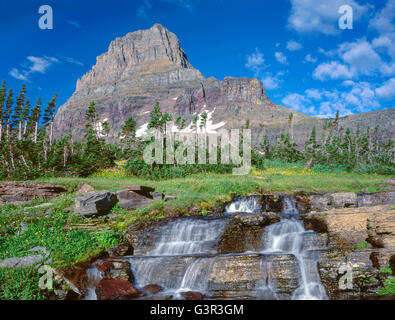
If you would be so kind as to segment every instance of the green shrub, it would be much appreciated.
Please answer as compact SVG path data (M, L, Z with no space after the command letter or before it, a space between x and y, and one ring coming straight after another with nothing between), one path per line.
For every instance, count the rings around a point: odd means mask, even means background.
M0 300L42 300L47 298L41 293L39 286L39 280L41 276L38 272L38 270L33 268L13 269L4 268L6 269L0 269Z

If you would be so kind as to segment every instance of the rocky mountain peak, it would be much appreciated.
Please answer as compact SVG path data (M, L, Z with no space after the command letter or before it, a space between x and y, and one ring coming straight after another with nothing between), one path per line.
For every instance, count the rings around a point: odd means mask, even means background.
M97 62L95 66L77 82L77 91L97 87L105 83L125 80L145 75L168 72L183 69L191 69L196 71L188 61L186 55L180 46L179 40L176 35L160 24L154 24L150 29L131 32L122 37L116 39L110 43L108 51L97 58ZM202 76L198 72L198 77Z

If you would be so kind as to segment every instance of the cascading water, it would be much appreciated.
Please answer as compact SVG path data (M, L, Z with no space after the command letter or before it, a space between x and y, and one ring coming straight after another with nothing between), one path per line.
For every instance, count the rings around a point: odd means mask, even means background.
M97 296L95 290L97 286L103 277L103 272L99 271L95 266L90 267L92 268L87 269L87 277L88 281L87 286L87 292L85 296L85 300L97 300Z
M239 212L252 213L260 213L262 210L261 205L259 201L259 197L257 196L242 196L244 197L239 197L235 198L233 202L226 207L226 213L235 213Z
M285 196L281 198L284 218L279 222L263 228L261 241L262 249L257 252L248 252L233 254L218 254L217 249L218 241L235 212L243 212L260 215L262 211L257 195L250 197L240 197L227 207L226 214L221 217L188 218L178 219L156 229L154 238L158 239L150 250L146 251L146 255L124 257L130 262L131 270L135 281L134 285L141 289L148 284L156 284L165 289L160 295L171 295L175 298L182 298L182 292L191 291L198 291L210 297L216 296L216 277L210 277L212 273L225 277L222 267L227 265L227 259L232 259L232 255L241 258L250 255L258 257L257 269L252 268L249 274L240 274L247 280L240 280L240 297L246 298L271 299L328 299L326 292L321 283L317 268L316 251L322 249L317 234L312 231L306 231L301 221L298 220L298 211L293 198ZM89 281L86 299L96 299L95 287L102 278L102 274L94 267L88 270ZM283 271L291 276L293 283L287 291L279 281ZM243 288L243 281L254 281L252 287ZM232 287L234 297L238 298L238 291ZM286 264L278 263L285 260Z
M159 241L155 248L148 253L150 255L157 255L161 256L166 255L174 256L175 255L198 254L207 254L216 252L215 246L222 230L225 224L222 220L185 219L184 219L184 220L172 222L165 226L161 232L161 236Z
M319 242L316 234L312 231L306 231L302 223L294 216L298 211L295 206L295 202L288 197L284 197L283 206L283 213L286 217L279 222L268 227L264 231L262 237L263 247L262 254L268 253L289 254L294 255L298 262L300 271L300 282L299 286L292 296L292 299L299 300L321 300L328 299L325 289L321 283L317 268L317 261L314 250L321 249L316 246Z
M132 271L136 280L136 286L141 288L146 285L155 283L160 285L168 292L175 292L190 291L197 290L204 293L212 264L215 259L216 249L216 245L221 234L228 221L225 219L184 219L171 222L161 229L159 241L153 249L147 253L147 256L131 257L129 259ZM171 273L166 271L171 269Z

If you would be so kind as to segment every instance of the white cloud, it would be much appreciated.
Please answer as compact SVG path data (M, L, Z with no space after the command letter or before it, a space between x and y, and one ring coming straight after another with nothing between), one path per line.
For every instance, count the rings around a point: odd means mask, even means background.
M395 78L392 78L387 81L381 86L376 89L375 92L379 98L383 99L387 99L394 98L395 96Z
M15 68L11 69L11 70L9 74L13 77L18 80L29 82L30 82L30 81L27 76L26 73L20 73L18 69Z
M317 89L316 89L312 88L314 89L309 89L305 90L305 93L308 98L311 98L315 100L320 100L322 96L321 92Z
M334 59L338 58L342 62L334 60L330 62L326 62L319 65L313 73L313 77L317 79L324 80L327 78L332 79L351 79L360 77L361 75L368 76L374 76L380 74L386 76L391 76L395 74L395 63L391 62L385 62L379 54L375 51L374 47L389 42L383 38L377 38L373 41L373 45L364 38L362 38L352 42L345 42L339 45L337 49L331 50L330 56Z
M380 57L374 50L369 42L364 39L360 39L354 42L348 42L344 43L339 46L338 53L342 60L355 70L355 73L366 75L369 75L378 70L383 63Z
M290 93L282 99L282 103L287 106L304 113L321 117L333 117L338 109L341 116L344 116L353 113L370 111L378 108L380 105L375 91L369 83L365 82L353 83L349 82L346 91L342 91L336 90L330 91L322 89L312 88L305 90L304 95L296 93Z
M287 42L286 48L290 51L296 51L301 49L302 47L301 43L295 41L295 40L291 40Z
M247 62L245 66L249 69L254 72L255 76L258 76L262 70L266 67L264 63L264 57L262 53L260 52L258 48L256 48L256 51L250 55L247 56Z
M372 40L372 46L379 50L383 50L387 53L391 60L391 63L385 64L382 68L382 72L387 75L395 75L395 9L395 0L389 0L384 8L378 12L370 22L369 25L370 28L376 30L379 34L379 36Z
M80 24L76 21L67 21L68 23L76 28L80 28Z
M395 18L395 0L388 0L388 1L385 7L375 15L373 19L369 21L369 27L373 28L380 32L381 33L390 33L395 32L395 26L393 22Z
M287 64L287 57L281 52L275 52L275 56L276 60L282 64Z
M291 0L291 13L288 19L288 26L292 29L300 33L309 33L316 32L331 35L339 33L338 24L338 20L340 16L338 12L339 7L346 4L350 5L353 9L354 21L358 20L363 15L367 13L371 7L371 5L361 5L353 0L328 0L324 1L310 0Z
M70 63L82 66L84 65L83 63L71 57L65 57L65 61L69 63Z
M28 63L22 65L23 69L20 71L16 68L12 68L9 74L13 77L19 80L30 82L29 78L32 74L37 73L45 74L47 70L51 67L52 64L59 62L59 60L53 57L46 57L48 56L41 57L29 56L26 58L28 61Z
M303 95L296 93L291 93L282 99L282 103L286 106L298 111L305 113L309 113L314 110L309 108L311 108L310 101L303 96Z
M317 58L312 56L311 54L307 54L305 57L304 61L312 63L316 63L317 62Z
M281 81L279 77L277 76L273 76L270 74L266 74L261 80L265 89L272 90L278 89Z
M341 64L335 61L334 61L327 63L323 63L317 66L313 73L313 78L318 79L322 81L328 79L345 79L352 78L355 76L354 72L350 68L343 64Z

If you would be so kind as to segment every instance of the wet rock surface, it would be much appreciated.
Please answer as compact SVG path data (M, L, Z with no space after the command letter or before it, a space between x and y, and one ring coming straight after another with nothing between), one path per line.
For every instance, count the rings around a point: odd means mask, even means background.
M252 297L259 295L260 287L260 283L266 280L268 276L262 267L263 263L270 261L271 265L270 275L273 282L277 289L276 291L280 299L290 299L293 291L298 287L299 281L299 269L297 261L293 255L270 255L251 254L247 255L221 256L216 259L213 265L208 281L208 295L220 297L238 297L241 292Z
M176 293L167 294L169 289L185 293L201 294L203 299L292 299L294 294L300 289L302 275L297 253L278 252L274 253L264 251L263 248L276 248L268 239L269 232L285 215L269 212L255 213L253 208L248 212L235 212L216 217L196 217L169 219L138 227L131 225L125 237L134 248L136 256L125 257L129 262L134 285L150 296L137 299L188 298ZM389 205L358 207L359 195L350 193L320 195L316 203L326 203L327 211L311 212L300 216L303 236L300 245L304 253L305 268L308 275L316 274L323 284L330 299L376 299L378 290L382 289L387 276L379 271L395 262L395 251L393 239L394 229L393 219L395 210L391 210ZM306 209L313 205L308 201L312 195L298 195L296 202ZM208 229L207 221L212 221L219 236L212 238L205 233ZM148 289L153 283L152 278L155 284L165 290L154 293L155 287ZM292 244L284 238L283 248L293 248ZM391 194L388 198L380 195L377 201L391 201ZM217 241L214 251L210 241ZM183 251L175 250L179 244ZM113 272L112 277L117 277L117 272ZM275 287L275 294L269 291ZM286 222L283 227L291 227ZM293 241L298 238L288 237ZM126 281L126 276L120 277Z
M100 281L96 289L96 292L98 300L128 300L137 298L140 294L140 291L135 288L129 281L120 279L109 279L105 278Z

